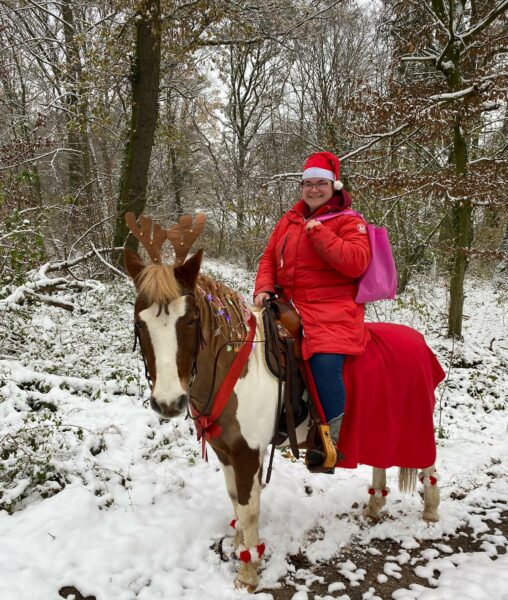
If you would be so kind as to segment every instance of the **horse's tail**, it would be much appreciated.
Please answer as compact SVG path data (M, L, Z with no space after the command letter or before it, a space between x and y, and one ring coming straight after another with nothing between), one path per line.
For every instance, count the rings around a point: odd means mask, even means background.
M411 468L399 468L399 478L398 482L399 490L404 493L409 493L414 491L416 487L417 477L417 469Z

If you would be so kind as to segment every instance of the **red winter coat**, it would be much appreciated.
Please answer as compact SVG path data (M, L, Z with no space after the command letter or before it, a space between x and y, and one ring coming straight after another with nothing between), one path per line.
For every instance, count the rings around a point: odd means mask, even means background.
M365 348L369 335L364 325L364 306L355 302L357 290L357 280L366 270L370 261L370 247L367 230L363 220L353 215L338 216L327 220L307 231L305 227L308 220L331 211L330 206L324 205L313 212L309 219L305 219L306 203L301 199L278 222L270 238L259 264L254 295L264 292L274 292L276 284L282 288L285 298L292 301L302 318L303 332L302 350L305 361L315 353L329 353L360 354Z

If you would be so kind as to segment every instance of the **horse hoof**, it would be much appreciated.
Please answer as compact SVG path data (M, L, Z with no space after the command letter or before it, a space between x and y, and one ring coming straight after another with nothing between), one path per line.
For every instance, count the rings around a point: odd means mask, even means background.
M247 563L242 563L240 566L236 576L235 585L238 588L246 589L250 592L253 592L256 588L259 582L258 567L259 563L249 562Z
M258 586L251 583L249 583L245 582L237 578L235 580L235 589L244 589L248 591L250 593L254 593L257 587Z
M367 505L364 509L363 514L364 517L373 523L377 524L380 520L380 515L378 514L373 514L368 506Z
M380 522L380 517L378 516L373 516L366 514L364 514L364 516L367 520L373 524L376 524Z
M439 521L439 516L437 513L433 512L424 512L422 516L423 520L430 523Z

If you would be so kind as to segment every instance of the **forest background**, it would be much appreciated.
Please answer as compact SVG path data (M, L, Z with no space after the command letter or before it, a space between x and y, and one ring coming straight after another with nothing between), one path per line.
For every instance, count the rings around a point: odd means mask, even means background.
M254 269L273 225L296 199L303 160L311 152L327 149L342 157L342 179L365 218L389 229L399 271L399 291L403 291L417 271L446 276L449 283L448 336L461 336L466 269L502 289L508 282L508 108L508 0L388 0L355 2L326 0L234 1L109 0L75 1L0 0L0 299L20 303L30 300L52 303L50 293L56 286L43 277L29 286L24 285L44 263L44 274L63 270L77 284L82 278L108 279L121 273L121 246L137 244L128 238L123 218L125 211L146 212L168 227L184 212L204 211L209 217L203 245L208 255Z
M132 350L132 285L123 272L121 247L137 244L124 227L124 212L146 213L168 228L184 213L205 212L209 220L200 244L206 249L205 272L250 296L256 264L274 224L297 198L304 158L313 151L330 150L342 158L341 178L367 220L387 227L398 267L398 300L367 305L367 319L407 324L422 333L448 373L436 396L435 422L442 499L440 524L419 523L420 496L400 496L392 474L392 498L385 519L368 527L361 516L370 474L366 466L329 476L309 476L303 464L275 452L276 483L263 491L262 533L270 548L257 598L307 598L301 578L319 594L349 592L343 598L497 598L507 592L508 500L506 417L508 381L508 105L508 0L88 0L0 0L0 539L0 598L8 600L61 597L118 598L234 598L235 561L223 557L222 540L230 518L229 502L217 464L202 463L190 420L162 422L143 400L147 392L142 357Z

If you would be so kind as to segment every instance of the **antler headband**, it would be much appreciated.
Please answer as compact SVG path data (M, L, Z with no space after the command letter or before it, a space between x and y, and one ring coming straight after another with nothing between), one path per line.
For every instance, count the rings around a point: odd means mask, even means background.
M181 265L185 260L193 244L203 231L206 221L206 215L203 213L199 213L195 216L194 225L192 215L184 215L180 217L179 222L168 229L164 229L157 223L153 224L153 234L152 231L152 219L143 215L139 217L140 226L137 225L135 214L128 211L125 215L125 221L130 230L146 250L153 263L161 264L161 250L167 238L170 241L175 251L175 265Z
M204 228L206 221L206 216L203 212L195 215L194 226L192 215L182 215L179 219L179 223L172 226L170 229L166 230L167 238L171 243L175 251L175 265L183 264L194 242L201 234Z

